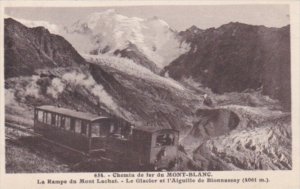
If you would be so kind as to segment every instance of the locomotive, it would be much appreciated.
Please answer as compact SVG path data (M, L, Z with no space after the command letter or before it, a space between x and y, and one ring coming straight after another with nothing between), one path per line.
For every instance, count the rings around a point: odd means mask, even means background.
M100 116L55 106L45 105L34 108L34 131L43 137L69 149L82 153L90 157L100 158L122 166L122 165L134 168L142 168L146 170L153 170L168 169L176 164L178 149L179 132L174 129L165 129L154 127L145 127L135 126L126 121L117 118Z

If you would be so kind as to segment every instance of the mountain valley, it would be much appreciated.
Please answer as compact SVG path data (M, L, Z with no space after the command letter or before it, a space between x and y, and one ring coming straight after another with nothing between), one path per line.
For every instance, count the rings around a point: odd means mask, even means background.
M48 29L41 26L35 27L28 27L11 18L5 19L5 120L29 126L33 124L33 107L46 104L50 104L106 116L116 116L138 126L147 127L173 128L180 131L180 157L183 162L174 170L265 170L292 169L291 152L291 109L290 66L290 43L289 26L281 28L271 28L235 23L226 24L220 27L203 30L194 26L180 33L170 28L166 22L156 17L148 19L132 18L120 15L111 10L93 14L67 27L54 27L58 33L52 34ZM212 105L204 104L206 94L211 99Z

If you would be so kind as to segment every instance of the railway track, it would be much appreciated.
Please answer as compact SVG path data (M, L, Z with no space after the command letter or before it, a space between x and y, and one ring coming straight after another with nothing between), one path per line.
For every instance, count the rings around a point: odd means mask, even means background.
M45 142L52 144L56 146L58 146L68 150L79 154L85 156L89 156L85 153L80 151L69 147L65 145L63 145L52 140L50 140L46 138L39 134L35 133L33 129L31 128L25 127L21 125L13 123L5 122L5 125L8 129L9 128L26 133L26 136L30 136L37 137ZM12 142L20 144L22 144L16 140L21 137L19 136L8 135L6 132L5 137L6 139Z
M35 135L37 134L33 132L35 131L31 128L25 127L21 125L13 123L5 122L5 127L11 128L13 129L27 133L28 134Z
M7 131L9 132L5 132L5 140L8 142L23 146L24 144L18 140L21 139L19 138L26 136L36 136L36 135L33 130L34 129L29 128L13 123L5 122L5 128L10 130ZM18 133L15 132L18 131ZM22 132L22 134L19 133Z
M18 138L6 135L5 138L7 140L16 140Z

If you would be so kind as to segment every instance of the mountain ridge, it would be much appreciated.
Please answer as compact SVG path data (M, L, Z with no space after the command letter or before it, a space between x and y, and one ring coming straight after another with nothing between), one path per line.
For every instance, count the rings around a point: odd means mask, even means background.
M75 66L83 65L85 61L77 52L68 41L67 41L62 37L58 35L52 34L44 27L39 27L29 28L23 25L17 21L8 17L4 22L5 36L4 44L5 48L5 78L23 75L31 75L36 69L47 68Z
M268 28L264 26L256 26L234 22L223 25L218 28L212 28L202 31L197 34L192 33L188 30L181 34L191 45L190 51L182 55L163 69L162 74L167 74L171 77L177 80L191 77L197 82L212 89L216 93L232 92L233 91L240 92L247 89L255 89L262 88L263 94L270 95L271 97L279 99L284 102L286 107L290 107L290 100L291 96L290 85L290 42L289 25L281 28Z

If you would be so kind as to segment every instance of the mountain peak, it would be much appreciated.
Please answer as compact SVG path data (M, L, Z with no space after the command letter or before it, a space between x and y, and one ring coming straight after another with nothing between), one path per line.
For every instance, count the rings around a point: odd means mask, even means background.
M45 28L51 33L55 34L59 34L61 31L61 30L60 26L49 22L48 21L38 20L32 21L34 20L28 20L20 18L17 18L6 15L5 17L7 17L4 19L10 19L10 21L13 20L16 22L20 23L25 26L29 28L41 27L41 26Z
M4 43L5 49L5 78L6 78L24 75L31 75L34 71L38 69L58 67L66 67L77 66L81 65L85 63L84 59L80 56L72 46L63 37L56 35L52 34L45 28L40 26L40 27L29 28L25 26L17 21L11 18L7 18L4 23L5 35L5 39Z
M4 24L7 25L15 26L16 25L26 28L25 26L18 21L10 17L4 19Z
M128 48L129 42L135 45L141 53L142 53L149 59L157 65L157 67L162 68L176 58L185 51L185 46L181 45L175 32L171 29L167 23L156 16L146 19L135 17L128 17L117 13L112 9L91 14L84 18L76 22L69 28L66 30L71 34L79 34L80 37L85 37L87 42L89 40L89 47L85 48L82 48L82 42L78 41L78 45L74 45L81 53L100 52L104 52L103 49L110 49L109 51L105 51L105 53L112 53L118 50L122 50ZM68 39L72 44L76 44L78 39L78 36Z
M197 36L199 36L197 35L201 33L205 30L203 30L194 25L192 25L192 26L188 28L184 31L179 32L179 34L182 38L183 41L188 41L192 40Z
M197 34L203 31L203 30L194 25L191 26L191 27L186 30L189 31L195 34Z
M239 22L230 22L228 23L223 25L218 28L223 29L228 29L233 28L231 29L236 28L245 28L249 27L253 28L254 27L259 27L255 25L251 25Z
M201 29L194 25L191 26L191 27L186 30L201 30Z

